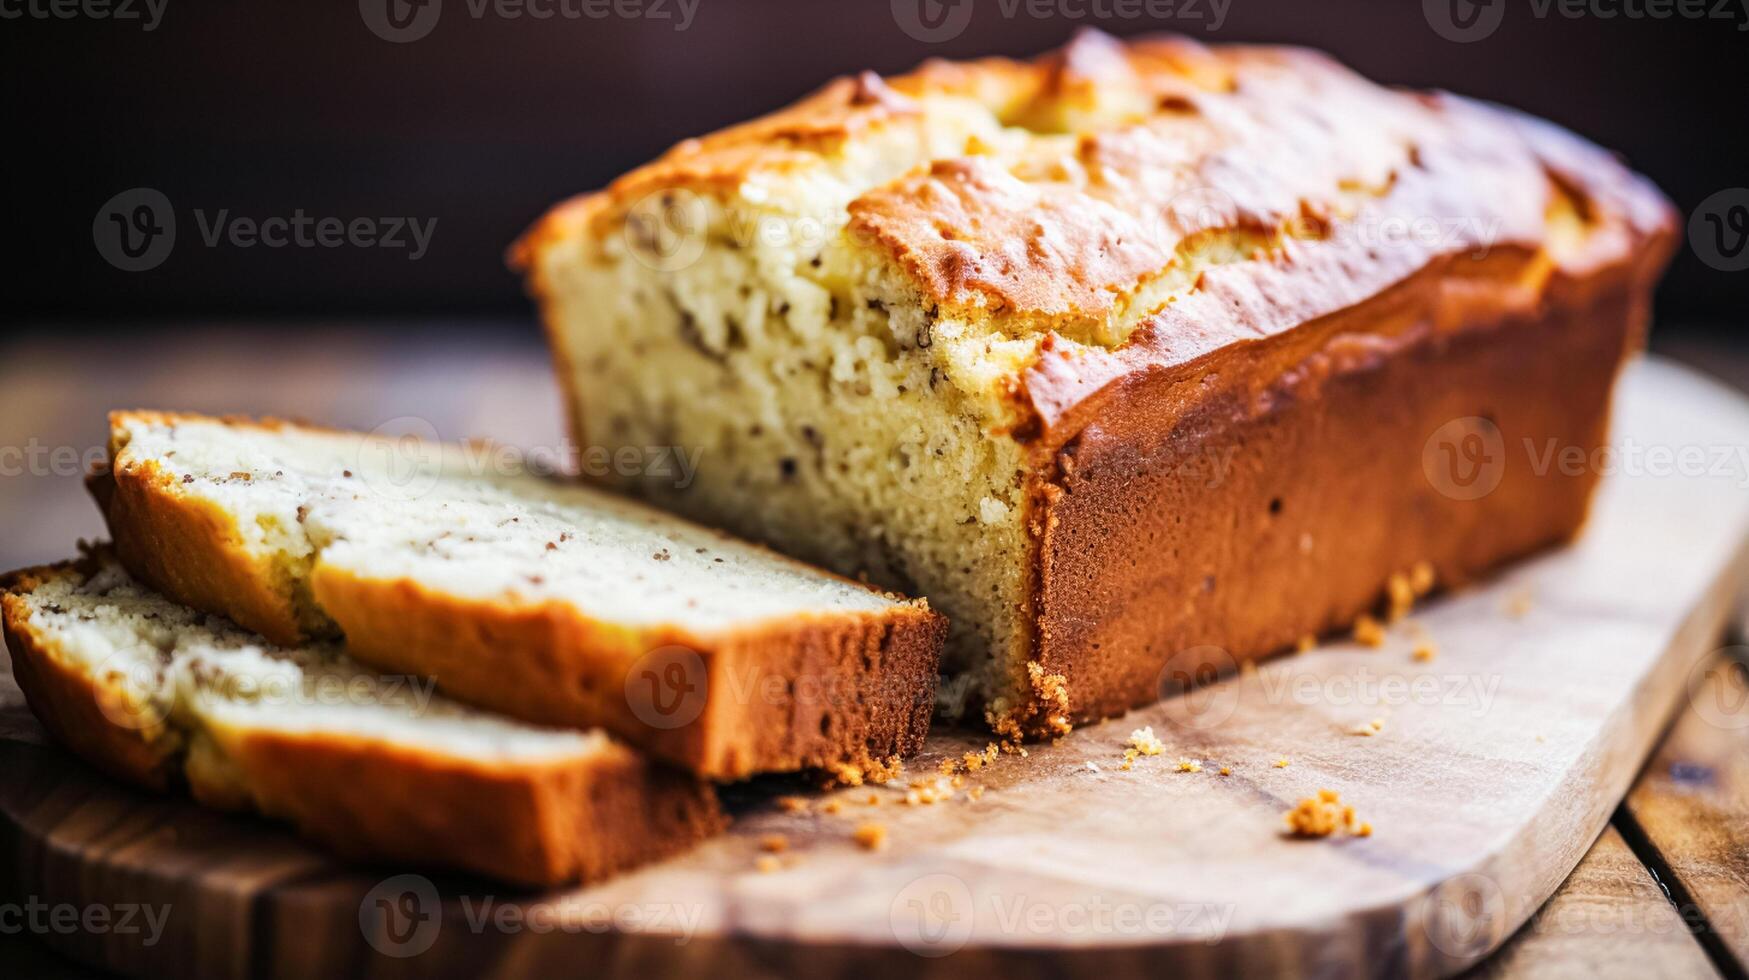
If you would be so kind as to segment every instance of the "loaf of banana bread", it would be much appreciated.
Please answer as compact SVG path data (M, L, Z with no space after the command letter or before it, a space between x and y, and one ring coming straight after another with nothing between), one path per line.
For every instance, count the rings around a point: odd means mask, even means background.
M664 504L807 558L927 598L952 621L945 665L1001 729L1051 730L1152 700L1176 677L1282 650L1303 637L1347 626L1382 600L1388 579L1408 571L1449 586L1577 532L1598 474L1549 464L1547 450L1603 444L1613 379L1643 336L1651 288L1673 244L1673 212L1656 190L1603 151L1549 124L1458 96L1382 89L1314 51L1157 38L1124 43L1090 32L1038 61L931 62L901 78L847 77L768 117L679 144L655 162L551 211L512 251L542 309L579 441L594 447L676 445L704 453L692 483L613 476Z

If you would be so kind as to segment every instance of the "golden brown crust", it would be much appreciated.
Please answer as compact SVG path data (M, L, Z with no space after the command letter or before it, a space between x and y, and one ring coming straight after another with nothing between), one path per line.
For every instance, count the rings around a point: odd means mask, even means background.
M132 575L180 603L220 614L284 647L305 639L289 585L282 584L270 561L242 548L234 518L209 502L173 492L173 479L152 461L146 459L88 479L88 486L103 512L119 559Z
M684 774L666 770L617 745L582 764L573 759L488 767L368 741L251 731L225 746L261 812L292 821L304 834L361 861L401 860L459 867L534 887L596 881L619 871L677 853L722 830L727 823L709 786Z
M454 597L410 581L362 579L332 566L317 565L313 583L316 600L344 631L350 649L361 659L387 670L431 676L452 696L540 724L599 725L650 753L709 778L728 779L913 753L921 748L933 709L937 659L945 634L945 619L919 606L903 606L887 614L785 619L742 633L706 637L675 627L631 630L591 618L565 602L520 606Z
M94 767L133 785L164 792L170 785L176 771L180 739L158 719L142 718L133 726L117 723L103 707L107 695L97 679L64 661L45 637L32 626L30 611L21 597L52 579L87 575L84 561L18 570L0 578L0 611L3 615L4 637L11 658L14 676L32 711L50 734Z
M544 886L592 880L678 852L727 825L711 787L695 778L654 765L623 746L610 743L579 756L490 765L377 741L321 733L203 732L217 747L223 770L198 766L179 733L159 723L141 727L120 726L104 711L101 683L57 656L54 644L31 627L23 596L50 578L89 575L87 564L68 564L19 571L0 579L6 638L16 676L32 709L52 736L95 767L138 786L163 792L183 780L202 803L224 809L253 809L294 822L303 833L342 853L364 860L402 860L475 871L521 884Z
M1174 692L1185 680L1293 646L1298 637L1340 630L1380 604L1390 575L1430 562L1442 587L1471 581L1499 563L1566 540L1580 528L1599 474L1536 464L1551 446L1591 453L1605 443L1611 387L1625 355L1639 345L1645 324L1645 281L1623 270L1531 304L1505 296L1513 280L1488 277L1455 289L1451 270L1434 268L1366 303L1255 345L1217 350L1176 370L1137 372L1102 397L1090 419L1034 474L1035 657L1047 670L1065 675L1077 720L1110 715ZM1442 427L1489 419L1475 457L1447 458L1436 438Z
M110 466L87 477L87 486L106 519L116 555L132 575L180 603L220 614L282 646L294 645L309 636L331 633L319 617L298 604L294 587L266 556L252 554L241 545L242 537L233 517L210 502L176 492L175 479L151 459L123 459L123 422L172 425L180 421L214 421L200 415L149 411L111 412ZM216 420L233 425L247 424L270 431L297 425L280 419L251 419L229 416Z
M868 76L845 78L774 114L681 144L598 193L570 200L551 211L512 251L512 264L534 271L538 253L567 238L609 236L638 201L658 191L678 188L727 198L749 179L831 164L883 129L926 130L940 100L970 100L1008 128L1034 132L1018 151L973 146L863 191L849 204L850 236L883 251L939 310L997 318L1007 331L1093 333L1111 316L1151 325L1176 342L1183 318L1127 306L1146 284L1190 261L1183 251L1219 243L1256 254L1207 266L1238 282L1282 274L1301 320L1333 311L1405 277L1438 257L1503 247L1551 249L1550 210L1571 197L1592 228L1560 261L1574 269L1623 260L1641 240L1669 226L1672 212L1650 186L1596 149L1544 123L1454 96L1397 92L1377 87L1318 52L1286 47L1231 45L1208 47L1178 36L1119 41L1089 30L1063 49L1033 61L934 62L882 84Z
M632 630L586 615L570 604L517 605L504 601L469 600L425 589L418 582L369 580L315 561L305 610L281 571L243 549L233 516L205 501L185 495L155 461L122 456L120 444L112 445L112 474L91 481L125 566L139 579L186 604L229 618L286 646L310 634L311 621L343 634L356 657L382 669L434 677L447 694L533 723L606 728L639 747L707 778L728 779L913 753L921 747L932 711L945 619L922 603L897 604L884 612L791 617L722 635L698 635L678 625ZM683 725L627 694L627 672L676 650L692 652L686 662L706 684L708 696ZM112 416L112 428L130 422L216 421L193 415L119 411ZM293 423L224 418L227 425L278 430Z

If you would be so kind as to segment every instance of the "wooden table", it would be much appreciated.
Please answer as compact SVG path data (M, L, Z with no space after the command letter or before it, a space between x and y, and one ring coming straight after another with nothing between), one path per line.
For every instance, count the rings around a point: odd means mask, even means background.
M78 483L85 461L102 456L106 408L149 407L281 415L368 429L411 415L429 422L447 439L489 433L531 447L560 446L559 403L538 338L528 324L404 325L386 334L335 324L255 328L225 324L164 334L118 334L94 344L45 334L0 346L0 511L7 521L0 539L0 568L60 559L75 537L98 537L103 529ZM1738 647L1717 659L1700 694L1690 700L1608 826L1560 890L1503 949L1473 973L1489 977L1749 977L1749 648ZM11 975L89 976L22 935L0 934L0 965ZM1666 339L1664 350L1749 388L1749 358L1688 335Z

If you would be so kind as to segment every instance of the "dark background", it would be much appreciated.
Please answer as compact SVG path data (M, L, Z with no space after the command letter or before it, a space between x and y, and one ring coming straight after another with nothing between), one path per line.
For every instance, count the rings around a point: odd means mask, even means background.
M0 80L4 81L5 311L0 340L0 451L35 445L102 455L104 408L134 406L278 413L360 428L416 413L450 436L493 434L523 445L555 445L560 413L531 313L502 249L554 200L599 185L681 139L783 104L838 74L864 68L900 72L925 58L1034 53L1059 44L1079 25L1125 34L1174 29L1203 40L1288 42L1324 48L1383 83L1445 88L1526 108L1617 150L1662 186L1686 216L1711 195L1749 181L1749 2L1732 0L1731 19L1602 17L1625 0L1600 0L1587 16L1538 15L1532 0L1505 0L1502 24L1485 39L1457 44L1434 31L1423 0L1232 0L1219 31L1208 31L1209 0L1169 20L1003 14L1004 0L975 0L963 34L931 45L901 31L890 0L702 0L687 31L671 20L472 17L468 0L444 0L436 26L421 40L395 45L371 33L360 0L168 0L150 33L137 22L32 16L26 6L58 0L0 0ZM1685 245L1659 293L1658 347L1749 388L1749 361L1737 321L1749 304L1749 271L1722 272ZM414 262L401 250L201 247L193 210L244 216L404 217L438 221L429 253ZM0 478L1 568L65 557L73 539L102 533L74 470ZM160 267L133 274L111 267L94 247L92 221L115 194L140 186L163 191L179 215L178 244ZM86 976L24 937L0 935L0 961L19 975ZM1114 0L1063 0L1062 12Z
M1504 22L1488 38L1456 44L1433 30L1421 0L1231 0L1224 25L1210 32L1208 0L1164 21L1091 14L1114 0L1064 0L1050 18L1004 12L1004 0L974 0L969 27L945 43L920 42L899 29L890 0L699 0L692 25L677 31L677 0L662 0L669 19L474 16L468 0L447 0L427 37L398 45L375 35L356 0L167 0L160 23L148 33L139 21L38 18L0 19L8 107L9 295L11 313L40 325L148 324L189 317L479 316L527 318L519 282L503 266L502 249L553 200L599 185L681 139L783 104L834 75L866 67L896 73L928 57L1041 52L1085 24L1122 34L1174 29L1205 40L1290 42L1325 48L1371 77L1393 84L1445 88L1526 108L1617 150L1662 186L1687 216L1708 195L1749 181L1749 0L1732 0L1732 20L1539 15L1530 0L1505 0ZM417 262L394 248L204 248L192 218L195 209L241 216L413 217L438 220L429 252ZM167 262L147 272L127 273L108 266L93 246L92 219L112 194L143 185L166 193L178 215L177 245ZM1684 247L1660 295L1660 319L1706 324L1730 323L1749 297L1749 272L1718 272Z

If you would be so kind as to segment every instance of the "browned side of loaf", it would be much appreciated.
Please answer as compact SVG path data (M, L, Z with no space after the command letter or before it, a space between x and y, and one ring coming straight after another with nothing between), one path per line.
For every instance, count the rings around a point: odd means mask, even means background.
M355 656L384 670L431 676L451 696L533 722L557 725L599 725L646 751L703 776L724 780L912 753L921 747L933 708L937 663L945 631L945 618L918 606L897 607L887 613L786 619L748 633L703 638L675 628L632 630L591 619L566 602L516 606L499 602L464 600L405 580L373 580L319 564L312 584L316 601L341 627Z
M625 747L613 746L580 762L575 758L489 767L364 740L255 731L230 740L225 746L262 812L291 821L304 834L353 859L441 864L537 887L592 881L681 851L727 826L712 789L698 780L650 763Z
M1633 263L1550 283L1540 299L1521 288L1530 257L1507 251L1481 262L1454 257L1353 308L1257 343L1230 345L1178 368L1139 368L1114 387L1035 480L1034 653L1047 672L1065 675L1076 718L1107 716L1156 699L1187 671L1254 658L1292 646L1298 637L1344 629L1380 602L1388 575L1430 561L1442 586L1464 583L1503 561L1564 541L1581 527L1598 475L1589 467L1538 466L1549 446L1589 453L1606 442L1611 390L1625 355L1638 346L1646 320L1649 279L1661 265L1667 244L1654 243ZM1458 499L1490 477L1461 461L1457 472L1429 441L1447 422L1483 417L1498 426L1498 486L1476 499Z

